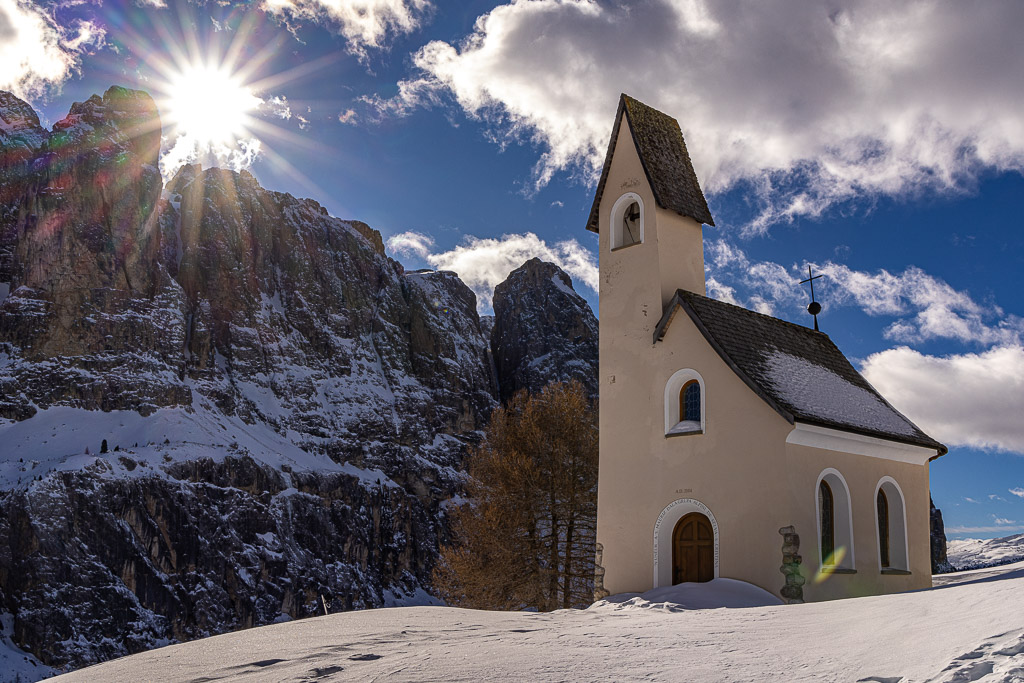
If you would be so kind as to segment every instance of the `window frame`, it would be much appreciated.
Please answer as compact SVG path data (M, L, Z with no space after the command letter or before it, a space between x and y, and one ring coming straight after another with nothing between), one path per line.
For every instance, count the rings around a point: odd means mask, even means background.
M670 437L703 434L706 428L707 392L705 383L702 376L695 370L691 368L683 368L672 374L666 382L664 400L664 431L666 438ZM682 392L684 388L693 382L698 382L700 394L700 421L686 421L681 418L686 416L682 409Z

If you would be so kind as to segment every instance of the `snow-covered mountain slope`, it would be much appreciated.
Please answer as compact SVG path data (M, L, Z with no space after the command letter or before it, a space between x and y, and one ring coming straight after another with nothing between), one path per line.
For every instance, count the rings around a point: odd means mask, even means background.
M1000 538L990 539L963 539L949 541L947 545L947 554L949 562L955 567L962 570L1001 565L1024 560L1024 533Z
M156 106L146 93L116 87L72 106L68 116L46 132L27 103L0 92L0 611L13 616L6 638L55 668L80 666L159 645L310 614L400 603L410 595L421 601L445 529L444 504L461 490L461 464L500 397L491 346L511 335L499 324L480 324L474 293L451 272L408 272L385 254L380 234L361 222L333 218L315 201L266 190L250 174L186 166L165 187L156 168L161 130ZM538 294L518 308L533 318L542 315L531 307L552 297ZM538 285L564 297L565 275ZM596 380L596 352L588 365Z
M440 607L398 608L332 615L235 633L144 653L54 679L62 683L191 680L276 681L406 680L436 681L528 680L533 681L867 681L891 683L977 681L988 683L1020 681L1024 670L1024 566L1016 565L995 574L960 575L961 582L927 591L808 604L691 611L674 609L668 595L625 603L604 601L584 611L565 610L544 614L475 611Z

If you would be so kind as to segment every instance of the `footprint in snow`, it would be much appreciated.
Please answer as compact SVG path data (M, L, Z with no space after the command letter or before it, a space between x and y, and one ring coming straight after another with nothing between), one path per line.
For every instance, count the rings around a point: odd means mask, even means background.
M965 683L977 681L981 683L1019 683L1024 680L1024 632L1011 632L995 636L983 642L979 647L958 657L936 677L931 679L931 683Z

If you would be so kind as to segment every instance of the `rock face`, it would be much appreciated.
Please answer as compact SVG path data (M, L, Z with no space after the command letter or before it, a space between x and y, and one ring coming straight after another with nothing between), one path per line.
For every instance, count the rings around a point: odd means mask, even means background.
M0 440L0 613L13 615L14 641L53 667L75 667L175 641L311 614L423 600L444 527L443 503L460 491L462 459L500 399L523 387L535 391L552 379L579 377L593 391L596 386L596 321L565 275L553 265L530 261L498 289L495 319L479 319L475 296L452 272L408 272L385 255L380 235L363 223L332 218L317 202L263 189L249 173L185 167L164 187L157 169L161 125L147 94L115 87L71 108L70 115L46 132L27 103L0 91ZM491 357L510 359L497 369Z
M944 531L944 525L941 510L935 507L930 497L930 539L932 574L954 571L954 569L947 559L947 540Z
M590 396L596 397L598 388L595 360L598 356L598 323L586 301L573 290L570 278L556 266L534 258L510 274L507 280L496 287L493 300L494 322L492 346L501 398L504 402L522 388L531 389L550 381L576 379L583 383Z

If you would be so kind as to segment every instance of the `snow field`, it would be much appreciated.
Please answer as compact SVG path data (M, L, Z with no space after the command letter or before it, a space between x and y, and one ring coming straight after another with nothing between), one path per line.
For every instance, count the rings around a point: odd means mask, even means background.
M702 596L699 587L685 586L675 592L663 588L644 595L615 596L584 610L566 610L550 613L492 612L440 607L409 607L345 613L252 629L159 649L68 674L54 680L64 683L204 680L261 681L338 681L345 680L442 681L521 680L542 681L870 681L891 683L977 681L985 683L1024 681L1024 567L1023 563L990 570L945 576L943 585L926 591L811 604L689 610L681 608L689 600L728 600L730 605L758 598L757 589L713 581Z

